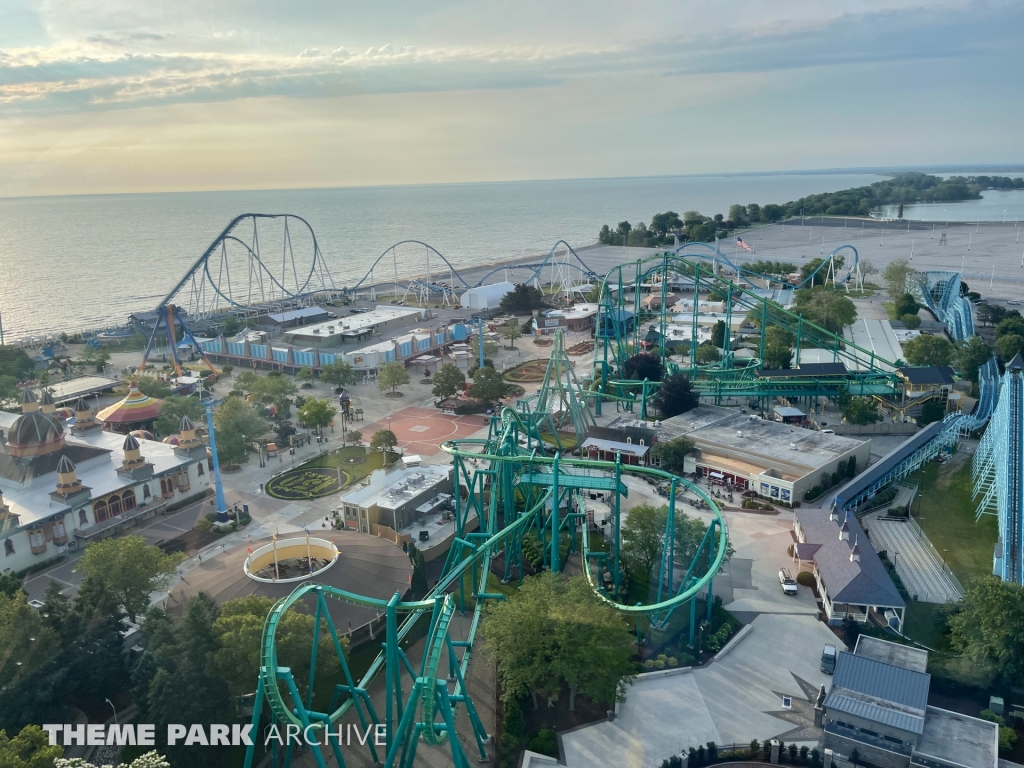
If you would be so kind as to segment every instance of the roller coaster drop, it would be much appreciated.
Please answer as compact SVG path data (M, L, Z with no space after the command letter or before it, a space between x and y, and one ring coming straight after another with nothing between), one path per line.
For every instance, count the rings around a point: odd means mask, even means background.
M713 602L712 579L724 560L728 542L724 518L711 496L684 480L662 470L545 454L536 422L508 407L492 420L488 439L450 441L441 447L452 456L456 487L455 538L438 584L421 600L403 601L397 592L390 600L375 599L308 582L277 603L266 619L261 649L261 664L252 722L257 728L265 705L275 723L318 735L342 767L345 763L335 726L352 708L362 727L383 724L387 742L382 752L369 742L371 757L387 766L412 766L420 742L450 748L453 766L468 768L470 761L454 729L459 706L463 704L479 759L485 759L486 733L465 684L484 604L504 599L503 595L486 591L494 557L504 556L503 581L522 580L523 537L533 536L542 548L545 567L557 572L563 567L562 548L574 553L579 531L585 573L599 599L636 620L639 641L643 620L664 628L677 607L690 603L690 642L697 622L695 597L705 591L709 619ZM670 487L663 549L647 603L623 604L625 576L621 566L620 498L629 494L622 477L627 471L667 482ZM386 617L383 650L357 684L352 674L327 606L328 598L378 610ZM327 626L314 634L306 694L300 692L291 669L277 665L277 629L284 615L309 596L315 603L315 627ZM675 510L684 490L697 496L714 516L687 568L675 550ZM591 542L586 509L588 489L609 492L614 499L608 552ZM328 703L313 701L314 679L321 635L327 639L344 677ZM402 642L419 622L427 622L423 658L415 666L403 651ZM383 719L370 700L368 685L382 670L386 681ZM465 640L453 633L456 614L466 612L471 598L475 604ZM320 748L312 748L317 765L326 766ZM248 748L245 767L251 767L255 748ZM285 765L291 762L293 746L285 747ZM478 531L471 531L473 519L481 521Z

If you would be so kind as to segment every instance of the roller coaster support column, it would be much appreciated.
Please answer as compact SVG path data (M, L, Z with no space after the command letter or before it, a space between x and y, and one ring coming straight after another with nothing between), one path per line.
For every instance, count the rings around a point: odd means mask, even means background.
M621 481L621 454L616 452L615 465L615 485L613 518L614 534L612 543L613 551L613 581L615 593L615 599L619 600L619 591L621 584L620 557L620 543L621 539L620 528L620 495L618 491Z
M728 288L726 302L726 316L724 329L723 344L724 361L723 368L727 370L732 367L731 332L732 297L733 287L732 281L730 280Z
M484 348L483 325L483 315L478 315L478 335L479 355L478 366L481 370L484 366L485 359Z
M697 359L696 352L697 348L698 332L699 299L700 289L700 274L701 270L699 266L695 266L694 271L694 282L693 305L691 336L689 350L691 369L690 380L695 381L697 377Z
M798 368L800 366L802 339L802 315L800 315L798 321L794 365Z
M709 568L713 567L715 556L715 529L718 525L718 521L713 519L711 523L709 546ZM707 583L707 599L706 617L709 623L712 617L713 595L713 574Z
M765 339L767 324L767 311L768 301L763 301L762 306L760 335L759 358L763 365L765 350Z
M213 400L210 396L204 402L205 413L210 441L210 447L213 469L216 505L216 526L227 526L230 522L227 513L227 507L222 485L213 419Z
M642 385L642 399L639 419L642 421L646 420L647 416L647 410L646 412L649 388L649 380L645 378Z
M385 669L386 677L386 707L385 718L386 740L385 754L390 751L394 737L395 713L403 710L400 675L398 634L397 629L396 606L402 597L396 591L385 610L386 622L386 642L385 647L386 665Z
M634 310L633 337L630 354L636 354L640 351L641 331L640 314L641 304L641 281L639 277L642 273L643 269L642 264L642 259L637 259L635 266L635 275L637 276L634 282Z
M663 256L660 310L659 316L660 318L660 325L659 329L660 333L660 357L664 362L666 350L666 326L667 320L665 308L667 297L667 288L669 269L669 256L667 252Z
M560 451L555 452L552 467L552 501L551 524L551 536L552 536L550 561L552 573L560 573L560 535L559 512L560 503L558 481Z
M660 570L657 593L657 602L661 603L663 599L663 588L669 594L673 594L674 556L674 543L676 492L677 484L675 478L671 482L667 516L665 544Z

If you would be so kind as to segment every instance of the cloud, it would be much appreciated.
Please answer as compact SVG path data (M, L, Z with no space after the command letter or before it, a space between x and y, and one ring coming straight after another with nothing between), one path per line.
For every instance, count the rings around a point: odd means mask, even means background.
M711 34L683 34L655 39L599 44L493 45L420 47L385 44L358 54L340 45L329 52L319 47L305 47L298 55L254 50L227 52L222 50L144 51L146 43L166 47L173 38L146 32L91 36L86 39L45 46L0 50L0 105L6 115L70 112L189 102L203 102L272 95L311 98L336 95L534 87L628 74L655 78L731 72L763 72L941 58L986 56L993 50L1015 45L1009 33L1024 21L1024 8L973 6L966 8L835 15L823 20L796 22L757 22ZM249 34L232 29L214 32L207 40L236 42Z

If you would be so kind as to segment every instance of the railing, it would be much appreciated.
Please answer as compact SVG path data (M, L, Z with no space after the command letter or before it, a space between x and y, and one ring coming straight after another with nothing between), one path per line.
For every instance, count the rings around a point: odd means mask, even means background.
M872 736L858 729L839 727L835 722L826 722L824 729L825 733L834 735L875 748L901 755L908 756L912 755L912 747L902 742L898 744L877 736Z

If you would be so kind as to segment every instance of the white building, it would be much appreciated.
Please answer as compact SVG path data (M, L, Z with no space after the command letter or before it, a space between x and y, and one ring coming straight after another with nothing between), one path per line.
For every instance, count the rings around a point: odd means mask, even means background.
M481 311L486 311L498 308L503 297L515 289L515 285L510 282L506 281L499 283L479 286L468 290L460 296L460 305L464 308Z
M73 426L69 427L56 415L53 399L45 393L40 404L31 389L24 389L21 415L0 412L0 571L19 572L94 541L123 533L149 519L166 512L168 505L205 495L210 485L205 445L195 436L195 427L185 418L178 447L103 430L83 400L77 401Z
M374 533L377 526L384 526L397 533L417 522L418 508L443 494L448 494L452 491L451 466L428 465L408 467L389 471L382 469L373 472L366 486L349 492L341 498L345 528L369 534Z

